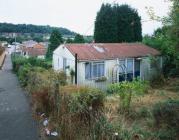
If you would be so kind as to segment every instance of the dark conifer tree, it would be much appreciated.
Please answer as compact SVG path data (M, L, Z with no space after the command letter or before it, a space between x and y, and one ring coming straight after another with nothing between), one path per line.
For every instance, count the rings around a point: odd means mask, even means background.
M52 59L52 55L54 50L62 43L63 43L63 40L61 35L58 29L54 30L53 30L50 37L49 41L50 43L47 51L46 58L48 59Z
M95 42L104 42L102 43L111 42L113 43L118 42L131 42L142 41L142 35L141 20L136 10L132 8L128 5L120 5L122 6L116 5L112 6L109 4L103 5L105 4L103 4L100 10L97 14L96 20L95 23L95 27L94 36Z
M117 30L116 21L116 17L114 15L113 9L110 4L103 4L100 10L97 14L96 20L95 23L94 37L96 42L103 42L105 43L116 42L116 38L117 40L116 36L115 38Z

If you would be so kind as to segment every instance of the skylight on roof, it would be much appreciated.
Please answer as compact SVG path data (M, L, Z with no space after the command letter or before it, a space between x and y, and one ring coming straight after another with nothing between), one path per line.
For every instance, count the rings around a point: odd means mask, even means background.
M97 46L93 46L98 52L103 53L105 50L102 48Z

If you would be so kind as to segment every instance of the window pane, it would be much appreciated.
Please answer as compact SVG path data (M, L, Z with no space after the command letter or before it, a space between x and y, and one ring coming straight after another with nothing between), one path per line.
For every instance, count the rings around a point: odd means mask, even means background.
M127 73L133 73L133 60L132 59L128 59L127 62Z
M85 66L85 79L90 79L91 77L91 64L90 63L86 63Z
M96 78L97 76L97 64L93 64L93 78Z
M63 69L65 72L67 64L67 59L65 58L63 58Z
M98 64L98 74L97 72L98 77L100 77L104 76L104 64Z
M93 71L93 78L96 78L104 76L104 62L97 62L93 63L92 67Z
M120 67L119 68L119 73L125 73L125 68L126 70L125 64L125 60L120 60L119 63Z

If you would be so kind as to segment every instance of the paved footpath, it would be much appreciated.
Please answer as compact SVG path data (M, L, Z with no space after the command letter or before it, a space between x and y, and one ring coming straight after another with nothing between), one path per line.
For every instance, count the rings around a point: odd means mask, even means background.
M24 92L21 88L19 84L18 80L15 74L12 73L11 57L8 54L7 56L2 70L0 70L0 140L38 140L37 125L33 119L29 104L30 104L29 101Z

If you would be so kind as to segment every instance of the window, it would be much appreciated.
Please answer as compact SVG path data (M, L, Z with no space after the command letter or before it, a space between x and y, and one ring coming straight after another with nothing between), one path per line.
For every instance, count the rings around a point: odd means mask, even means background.
M125 60L120 60L119 62L120 66L119 69L119 73L125 73L126 69Z
M67 64L67 59L65 58L63 58L63 69L65 72Z
M133 79L133 59L127 59L127 79L128 81L132 81Z
M91 63L85 63L85 79L90 79L91 77Z
M89 79L98 78L104 76L104 62L92 62L90 63L85 63L85 79Z
M135 71L134 69L135 73L135 78L140 77L140 60L135 60Z
M133 73L133 59L128 59L127 62L127 73Z
M128 81L132 81L133 77L133 68L134 64L133 63L133 59L121 59L119 62L120 67L119 68L119 82L127 80Z
M121 60L119 62L120 67L119 68L119 82L125 81L125 74L126 70L125 59Z

